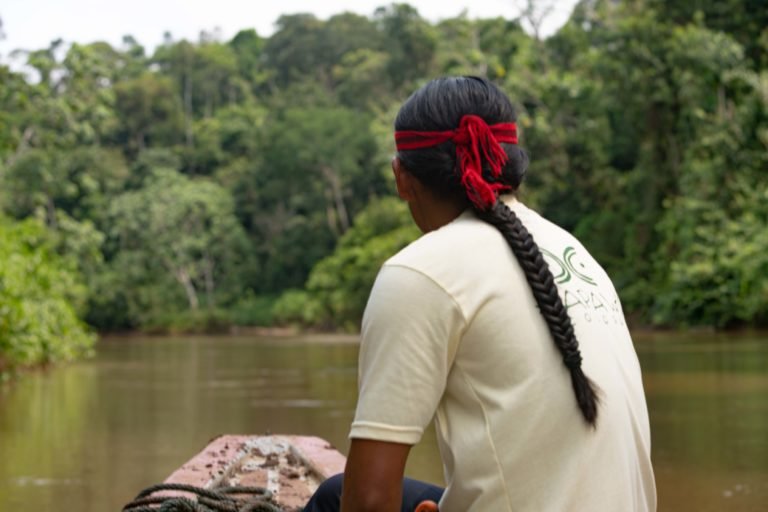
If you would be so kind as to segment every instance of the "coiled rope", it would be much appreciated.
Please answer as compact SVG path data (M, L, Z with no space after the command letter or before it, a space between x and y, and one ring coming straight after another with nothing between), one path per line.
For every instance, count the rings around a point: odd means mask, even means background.
M184 484L157 484L149 487L140 492L132 501L123 507L122 512L285 512L272 501L272 492L265 488L259 487L224 487L213 490ZM181 491L195 495L196 499L183 496L154 495L162 491Z

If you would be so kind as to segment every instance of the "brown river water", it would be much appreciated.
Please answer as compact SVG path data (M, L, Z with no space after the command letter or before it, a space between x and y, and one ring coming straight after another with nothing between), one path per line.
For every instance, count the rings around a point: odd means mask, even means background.
M95 359L26 375L11 385L0 388L0 512L33 511L116 512L141 489L162 480L219 434L291 433L321 436L346 452L346 434L355 408L357 344L355 338L328 336L285 338L232 337L114 338L100 341ZM650 412L660 512L768 511L768 334L676 334L635 335L636 345L643 369ZM410 476L441 483L441 470L432 430L412 452L407 470Z

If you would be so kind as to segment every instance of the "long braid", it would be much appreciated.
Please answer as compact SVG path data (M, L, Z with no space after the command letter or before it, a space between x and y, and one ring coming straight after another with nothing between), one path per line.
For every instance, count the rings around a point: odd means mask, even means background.
M578 344L570 318L558 293L553 276L538 246L531 235L514 212L499 199L493 206L487 211L476 210L479 217L497 228L506 240L524 271L527 280L540 310L545 319L555 343L571 376L572 386L582 415L590 426L596 427L598 398L597 387L583 372L581 365L582 360Z

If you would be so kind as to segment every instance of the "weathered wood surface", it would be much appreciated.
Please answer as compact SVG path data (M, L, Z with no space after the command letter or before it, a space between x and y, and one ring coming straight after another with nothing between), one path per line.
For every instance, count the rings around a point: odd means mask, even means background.
M188 484L211 489L227 486L252 486L265 487L273 493L276 502L287 510L300 510L321 482L344 469L345 457L326 441L317 437L295 436L257 436L223 435L210 442L208 446L168 477L164 483Z

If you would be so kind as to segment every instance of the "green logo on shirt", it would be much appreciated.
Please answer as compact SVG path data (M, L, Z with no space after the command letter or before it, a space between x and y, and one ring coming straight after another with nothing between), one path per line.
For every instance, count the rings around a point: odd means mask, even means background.
M556 284L562 284L568 282L574 276L591 285L596 286L598 285L592 278L584 273L587 269L585 264L581 262L576 258L577 255L575 247L567 246L563 252L562 258L557 256L543 248L541 250L547 260L554 277Z

